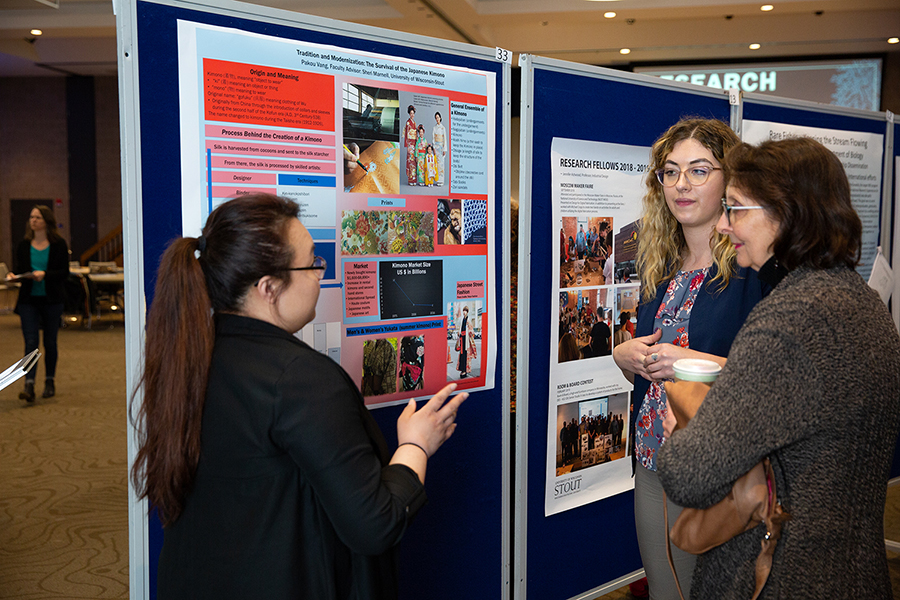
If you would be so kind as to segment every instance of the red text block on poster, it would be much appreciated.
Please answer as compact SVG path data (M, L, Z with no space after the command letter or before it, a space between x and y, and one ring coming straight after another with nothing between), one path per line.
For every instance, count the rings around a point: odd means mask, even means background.
M480 298L485 296L485 281L459 281L457 284L457 299Z
M365 317L378 315L378 291L377 262L355 261L345 261L344 266L345 303L346 317Z
M332 76L298 71L211 59L204 59L204 95L206 120L268 125L328 131L334 131L334 81Z

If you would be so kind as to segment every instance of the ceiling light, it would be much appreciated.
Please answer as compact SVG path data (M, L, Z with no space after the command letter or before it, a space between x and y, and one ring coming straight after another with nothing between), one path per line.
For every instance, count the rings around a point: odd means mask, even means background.
M42 30L38 29L32 29L30 32L30 34L34 36L39 36L43 34Z
M760 10L766 12L771 11L775 8L774 7L774 6L769 4L765 5L761 5Z
M900 43L900 38L896 37L893 37L888 39L888 43L891 44L895 44Z
M611 19L616 17L616 13L611 11L610 12L606 12L603 16L608 19Z
M631 50L628 48L623 48L619 50L620 54L625 55L630 54Z
M757 50L760 48L760 44L758 43L753 43L749 45L749 49L753 50Z

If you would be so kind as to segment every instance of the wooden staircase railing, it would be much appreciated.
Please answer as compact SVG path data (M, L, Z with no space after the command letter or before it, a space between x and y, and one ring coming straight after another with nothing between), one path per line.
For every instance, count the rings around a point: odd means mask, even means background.
M81 265L85 265L90 261L115 262L119 267L123 266L123 228L121 224L109 232L106 236L80 255L79 261Z

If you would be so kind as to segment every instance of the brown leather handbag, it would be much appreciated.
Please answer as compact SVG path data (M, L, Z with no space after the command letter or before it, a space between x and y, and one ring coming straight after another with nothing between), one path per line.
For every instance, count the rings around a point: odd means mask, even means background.
M778 501L773 470L770 460L766 458L737 480L728 495L720 502L705 509L684 508L669 532L667 508L664 498L664 510L668 559L680 594L681 589L671 556L670 540L679 548L692 554L701 554L764 522L767 529L756 563L756 587L751 600L756 600L762 591L771 570L773 553L781 532L783 522L790 519L790 514L786 512ZM670 407L678 420L678 428L682 428L695 413L709 389L708 385L691 382L680 382L675 384L666 384L667 396Z

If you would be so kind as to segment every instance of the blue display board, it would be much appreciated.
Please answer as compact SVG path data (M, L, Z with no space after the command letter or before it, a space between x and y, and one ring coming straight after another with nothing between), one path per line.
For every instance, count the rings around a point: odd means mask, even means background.
M502 498L508 493L506 464L509 420L508 388L509 282L507 264L508 229L507 190L508 177L509 65L494 59L492 50L362 27L239 3L210 4L138 1L130 6L137 29L130 36L120 36L120 60L131 61L135 39L138 59L122 85L123 127L136 127L124 142L126 207L135 206L140 225L129 224L132 244L139 239L140 248L128 247L132 257L142 256L142 286L148 307L152 302L156 271L161 254L169 242L182 234L182 173L180 145L179 52L177 29L179 20L229 28L281 38L495 73L494 155L486 158L495 168L494 208L489 221L493 229L493 251L497 267L493 290L497 313L490 316L489 327L498 335L499 345L495 362L496 384L493 389L474 393L459 411L457 432L429 462L426 489L430 502L417 516L401 543L401 598L451 599L508 597L508 509ZM163 536L159 522L151 517L145 541L149 597L155 598L156 567ZM396 445L396 422L403 405L372 411L389 444ZM138 585L135 569L144 568L139 542L132 541L132 582ZM131 298L128 311L142 312L144 298ZM129 97L131 77L140 97ZM141 536L132 516L132 538Z
M724 93L603 69L598 69L534 58L533 67L523 66L522 118L523 154L519 162L529 168L523 172L519 191L522 196L520 228L530 228L525 237L524 273L520 267L520 317L518 349L528 348L527 356L519 357L517 409L518 433L527 440L527 452L516 455L523 464L517 465L517 559L516 564L517 598L528 597L544 600L572 598L642 569L635 531L632 490L596 502L545 517L544 503L546 478L550 350L559 308L551 304L553 244L558 244L559 225L551 219L551 145L555 137L649 147L673 124L683 117L695 116L730 121L730 106ZM523 361L527 368L527 378L522 374ZM523 330L528 338L523 344Z

